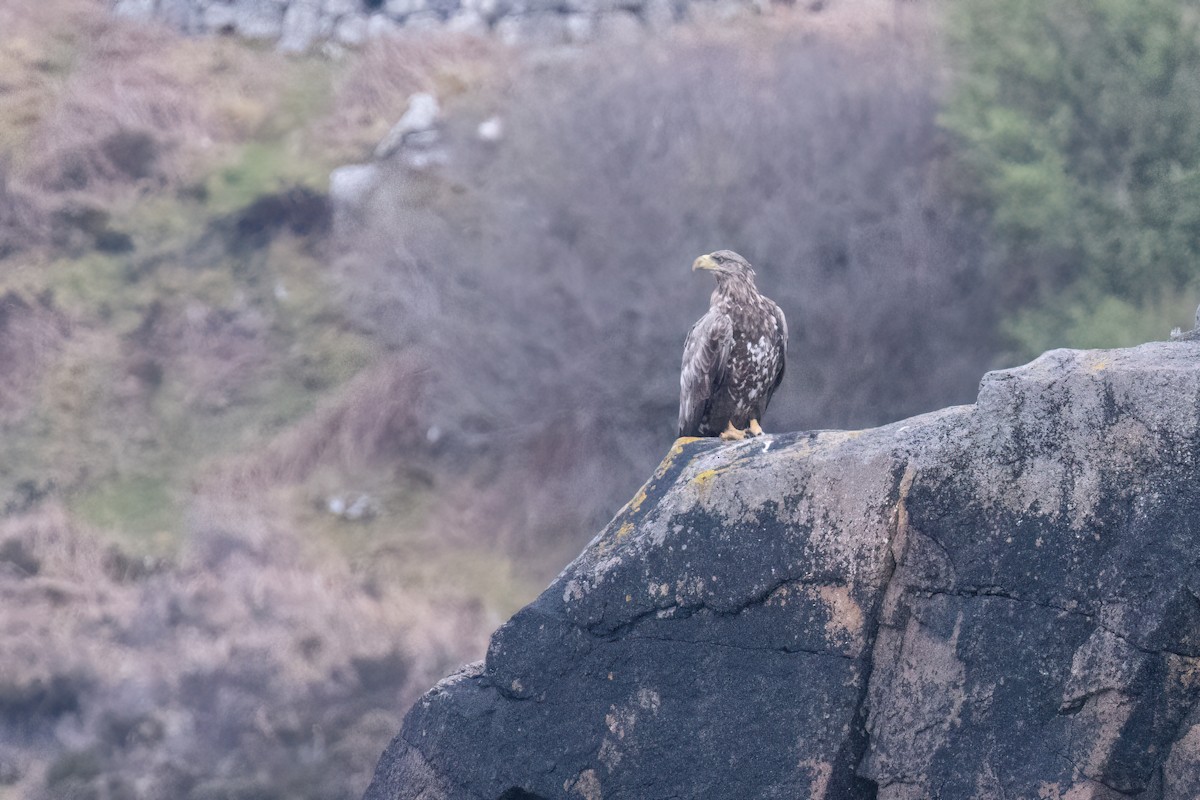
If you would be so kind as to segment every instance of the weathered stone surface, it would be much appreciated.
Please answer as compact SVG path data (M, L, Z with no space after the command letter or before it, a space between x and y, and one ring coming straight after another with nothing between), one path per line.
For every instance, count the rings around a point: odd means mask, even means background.
M205 7L200 0L157 0L154 13L162 21L186 33L194 33L206 30L203 20Z
M154 15L156 8L156 4L155 0L116 0L113 6L113 11L116 16L140 19L150 18Z
M380 763L367 800L498 798L1013 798L1194 800L1200 789L1200 343L1154 343L1123 351L1053 351L1024 367L985 375L977 402L867 431L792 433L728 444L713 440L678 441L652 479L543 594L495 633L485 661L445 680L415 705Z
M503 42L523 47L560 47L564 44L579 43L605 38L611 33L619 43L628 42L644 26L656 31L689 17L725 20L749 11L761 12L770 7L769 0L109 0L115 15L137 18L156 17L188 34L233 33L247 38L276 40L280 52L304 53L318 43L330 46L323 49L335 54L338 46L357 47L376 37L435 30L482 35L495 31ZM811 10L817 14L824 5L817 4Z
M564 19L567 37L570 42L577 43L591 41L596 37L597 25L597 16L590 14L581 13L565 15Z
M520 14L505 16L496 23L493 29L498 38L507 45L514 46L548 47L566 44L572 40L567 17L555 12Z
M492 116L480 123L477 128L476 135L481 142L493 143L500 141L504 135L504 124L503 119L499 116Z
M640 10L642 20L649 29L656 31L662 31L674 24L680 18L680 13L671 0L646 0Z
M342 228L348 220L357 217L367 199L383 180L378 166L374 164L356 164L339 167L331 172L329 194L335 225Z
M385 12L390 16L396 19L401 20L410 15L424 10L427 6L427 0L387 0L383 7Z
M356 11L361 8L361 3L356 0L323 0L322 5L322 10L325 15L335 17L340 17L352 14Z
M227 30L249 39L279 39L284 33L284 18L287 5L286 0L239 0L231 5L211 4L204 7L203 22L205 29L217 31Z
M632 11L618 10L600 17L597 23L597 38L610 40L614 42L626 44L639 41L644 36L645 31L638 17Z
M366 18L361 16L348 16L341 19L335 29L334 36L338 43L352 47L359 46L368 39L368 23Z
M377 14L369 17L367 27L367 34L368 38L378 38L396 34L401 29L401 25L394 20L386 16Z
M287 53L300 53L309 49L322 33L322 24L320 0L294 0L287 8L282 25L282 33L278 45L279 51Z
M437 139L436 129L441 113L439 101L433 94L426 92L417 92L409 97L406 111L394 125L376 147L374 154L377 159L387 158L415 139L419 140L415 144L429 146L436 143ZM433 136L420 140L421 134L433 133Z
M471 10L461 10L446 20L445 27L448 32L483 36L487 34L489 30L487 22L478 12Z
M619 0L562 0L562 5L568 12L592 15L599 15L613 12L621 8Z

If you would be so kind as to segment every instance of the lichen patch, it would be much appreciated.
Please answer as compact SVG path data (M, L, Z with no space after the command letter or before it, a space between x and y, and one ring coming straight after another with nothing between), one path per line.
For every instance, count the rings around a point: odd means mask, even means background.
M848 586L816 586L816 592L828 610L829 619L825 627L826 635L831 642L844 636L856 639L862 635L864 623L862 608L852 599Z

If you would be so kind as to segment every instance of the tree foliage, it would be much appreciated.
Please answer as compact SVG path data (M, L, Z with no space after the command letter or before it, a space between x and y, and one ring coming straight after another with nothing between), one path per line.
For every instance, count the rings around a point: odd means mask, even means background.
M1029 351L1060 344L1126 344L1137 340L1141 330L1111 331L1113 315L1129 319L1158 314L1155 330L1188 320L1196 298L1168 300L1196 281L1200 241L1200 4L1192 0L1066 0L1054 4L1030 0L963 0L950 10L949 33L959 77L942 121L961 137L976 196L990 214L993 227L993 263L1001 272L1007 300L1026 307L1010 327ZM1107 325L1112 340L1096 342Z

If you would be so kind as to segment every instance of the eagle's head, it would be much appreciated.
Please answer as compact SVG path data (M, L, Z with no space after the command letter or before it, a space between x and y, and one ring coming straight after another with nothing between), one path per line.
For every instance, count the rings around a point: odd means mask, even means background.
M719 250L712 253L700 256L693 263L692 269L710 271L716 274L719 284L730 278L740 278L746 280L753 284L755 274L749 263L740 255L730 250Z

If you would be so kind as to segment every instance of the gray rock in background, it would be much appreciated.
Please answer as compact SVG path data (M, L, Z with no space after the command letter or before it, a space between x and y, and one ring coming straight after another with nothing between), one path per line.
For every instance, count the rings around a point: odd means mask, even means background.
M449 19L459 11L462 7L460 0L426 0L429 10L436 14L443 21Z
M387 0L383 6L385 13L391 17L398 19L402 19L410 15L426 9L427 5L427 0Z
M207 4L202 0L157 0L154 15L165 23L182 31L189 34L205 32L209 30L204 23L204 11Z
M594 15L609 13L616 11L619 7L617 0L563 0L563 5L568 11L573 12Z
M334 37L338 43L350 47L358 47L368 39L368 23L365 17L356 15L343 17L338 23L334 32Z
M500 141L504 135L504 126L503 119L498 116L493 116L481 122L477 127L476 136L480 141L488 143L495 143Z
M374 155L378 159L384 159L397 152L407 143L412 143L425 148L436 143L438 138L436 129L441 115L440 107L437 98L428 92L418 92L409 97L406 111L394 125L376 147Z
M404 27L405 31L436 31L442 27L442 21L438 14L431 11L422 11L410 16L405 20Z
M322 13L327 16L338 17L343 17L358 12L362 10L362 3L358 0L322 0Z
M322 36L323 30L320 0L292 0L285 12L282 24L282 31L278 45L279 50L286 53L299 53L307 51Z
M506 8L506 4L500 0L463 0L462 5L464 11L476 13L482 18L489 22L495 21Z
M641 17L646 26L654 31L660 31L675 24L680 18L673 3L669 0L645 0L641 10Z
M697 18L727 20L749 11L763 12L771 0L511 0L383 0L379 4L355 0L110 0L115 15L136 18L158 18L188 34L230 33L256 40L277 40L279 51L302 54L318 44L356 48L373 38L406 30L411 32L437 30L483 36L494 31L502 41L516 46L554 46L591 41L612 35L629 44L643 29L660 30L690 16L693 8Z
M618 10L602 16L597 20L597 38L609 40L620 43L630 43L638 41L643 37L645 30L641 22L635 14L626 10Z
M212 31L229 31L246 38L265 40L279 39L283 35L285 14L288 6L288 0L238 0L229 4L212 3L204 6L203 21L204 29Z
M113 13L117 16L138 19L144 19L152 17L156 10L156 0L117 0L113 7Z
M1051 351L1025 367L985 375L977 402L870 430L782 434L731 444L710 440L678 441L650 481L545 592L495 633L485 661L444 680L414 706L378 766L367 800L462 798L877 798L1118 798L1195 800L1200 758L1200 344L1154 343L1123 351Z
M597 26L597 15L582 13L565 15L563 19L565 23L567 39L573 43L580 43L590 41L596 38Z
M489 32L488 22L477 11L463 9L452 16L445 22L445 27L448 32L482 36Z
M355 217L362 209L367 199L379 184L382 179L378 166L371 164L356 164L339 167L331 172L329 195L335 225L341 226Z
M552 47L569 43L573 40L568 16L552 12L542 12L504 16L495 23L493 30L500 40L509 46Z
M384 15L377 14L368 17L367 30L367 34L368 38L377 38L392 35L398 32L401 28L400 24L396 21Z

